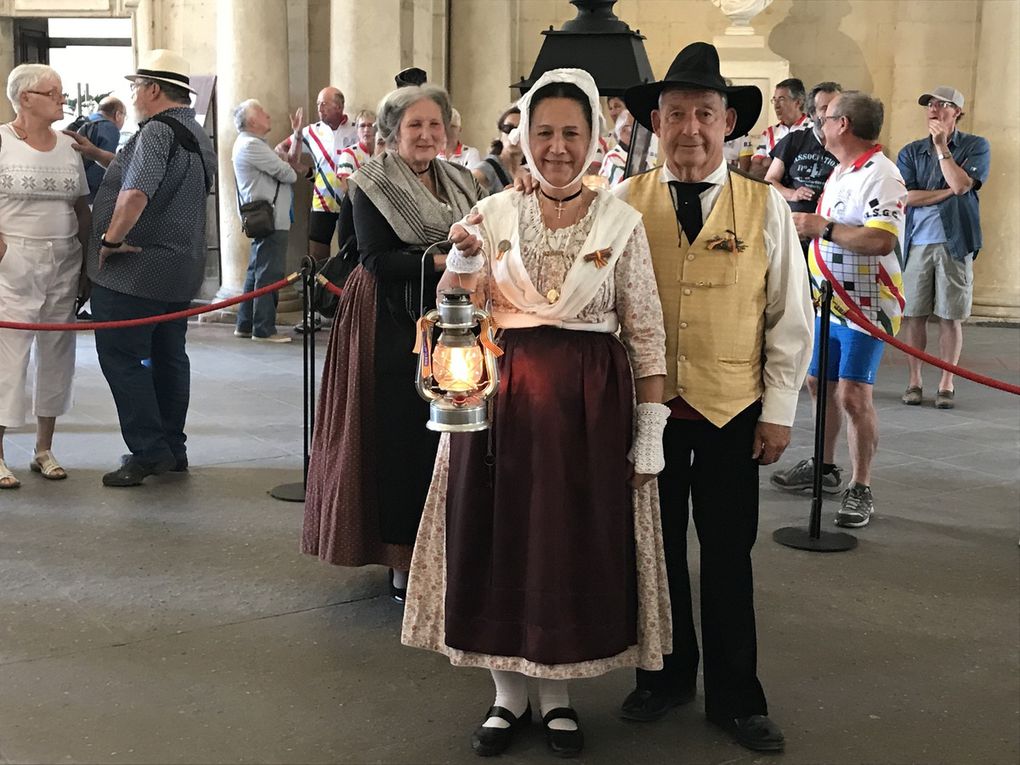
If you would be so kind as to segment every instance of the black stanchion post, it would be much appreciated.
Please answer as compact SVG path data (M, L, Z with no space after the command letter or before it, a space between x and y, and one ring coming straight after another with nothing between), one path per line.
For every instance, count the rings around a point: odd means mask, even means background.
M302 296L302 314L305 330L303 337L302 391L303 395L303 468L302 481L282 484L274 487L268 492L273 498L290 502L304 502L310 458L311 425L314 414L314 340L313 321L314 309L312 301L315 274L314 261L306 256L302 262L301 270L303 287Z
M820 304L818 377L815 418L812 503L808 530L798 527L783 527L773 532L773 539L780 544L798 549L820 552L837 552L850 550L857 546L857 539L852 535L841 532L821 532L821 514L823 498L822 485L822 472L824 464L824 441L828 386L827 375L829 348L829 331L831 315L832 287L829 281L823 281L821 285Z

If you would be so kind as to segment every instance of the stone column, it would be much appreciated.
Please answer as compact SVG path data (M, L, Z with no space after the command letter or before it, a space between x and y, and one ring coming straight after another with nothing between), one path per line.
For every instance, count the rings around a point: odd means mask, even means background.
M273 129L267 140L273 146L289 133L288 23L287 4L276 0L217 0L217 124L219 184L221 285L217 300L241 294L250 252L250 243L241 230L236 201L236 186L230 152L237 136L232 117L233 107L247 98L257 98L272 116Z
M161 47L157 42L156 13L155 0L139 0L132 15L133 25L133 47L136 61L150 51Z
M1016 127L1020 122L1020 103L1015 96L1020 90L1020 65L1016 53L1020 45L1020 5L1014 2L985 0L982 4L976 77L976 93L967 94L969 115L964 118L964 130L986 137L991 145L991 170L989 178L980 193L984 247L975 263L974 275L975 289L973 314L982 317L1020 319L1020 212L1020 150Z
M509 88L510 83L518 79L512 72L512 32L514 20L511 3L477 2L473 0L452 0L450 7L450 93L454 106L461 112L463 124L462 140L465 144L476 147L484 157L492 140L497 135L495 123L500 113L519 96Z
M0 95L0 122L6 122L12 120L15 115L13 108L6 96L6 85L7 79L14 66L15 57L13 27L14 18L4 17L0 19L0 83L4 92Z
M352 115L361 108L375 109L380 99L395 87L394 76L403 68L410 65L411 47L405 38L412 32L413 14L402 14L402 0L378 0L368 3L363 0L332 0L330 18L330 84L340 88L345 95L347 114Z

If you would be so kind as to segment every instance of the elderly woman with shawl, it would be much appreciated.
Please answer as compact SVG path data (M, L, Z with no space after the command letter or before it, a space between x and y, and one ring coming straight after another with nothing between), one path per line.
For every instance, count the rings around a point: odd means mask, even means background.
M450 234L456 244L440 287L461 285L491 305L501 333L500 383L489 432L453 435L443 440L415 548L402 635L403 643L444 653L454 665L489 668L495 684L495 701L471 739L476 754L500 754L532 716L526 678L538 678L538 699L548 745L557 756L577 756L584 738L568 694L567 680L597 676L619 667L658 668L671 645L669 608L654 476L663 468L662 436L668 411L662 402L665 368L664 327L648 243L639 213L606 191L583 188L581 180L598 147L600 113L597 87L588 72L568 68L545 73L519 102L522 121L509 140L519 140L539 189L536 195L507 190L478 203L478 213Z
M416 358L412 352L419 309L422 260L428 246L446 239L452 224L466 215L484 193L468 169L435 158L445 146L452 111L446 91L434 85L403 87L388 94L378 107L377 128L387 141L388 151L365 164L348 182L360 263L347 280L327 352L308 477L302 551L342 567L379 564L391 567L391 593L401 602L412 550L435 459L438 436L425 428L429 406L419 398L413 386ZM426 309L434 305L436 285L445 267L446 255L439 252L424 257Z

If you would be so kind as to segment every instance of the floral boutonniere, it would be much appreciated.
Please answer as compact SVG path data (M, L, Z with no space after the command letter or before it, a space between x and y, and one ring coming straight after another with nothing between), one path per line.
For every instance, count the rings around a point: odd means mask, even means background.
M710 239L707 244L708 250L729 251L734 253L743 252L746 248L746 244L740 239L736 235L732 230L726 229L723 235L717 235Z
M585 255L584 256L584 262L593 262L596 268L600 269L606 266L611 255L611 248L604 248Z

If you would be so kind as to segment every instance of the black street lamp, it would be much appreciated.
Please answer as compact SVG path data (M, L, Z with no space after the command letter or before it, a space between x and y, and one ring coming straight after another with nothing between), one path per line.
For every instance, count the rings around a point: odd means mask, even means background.
M564 24L561 30L550 28L542 33L545 38L530 75L511 86L524 93L547 71L559 68L575 68L587 70L594 79L602 96L622 96L625 90L631 86L656 81L642 42L646 39L639 30L634 31L614 14L612 8L618 0L569 0L577 9L577 16ZM650 142L650 133L635 121L625 177L643 170Z

